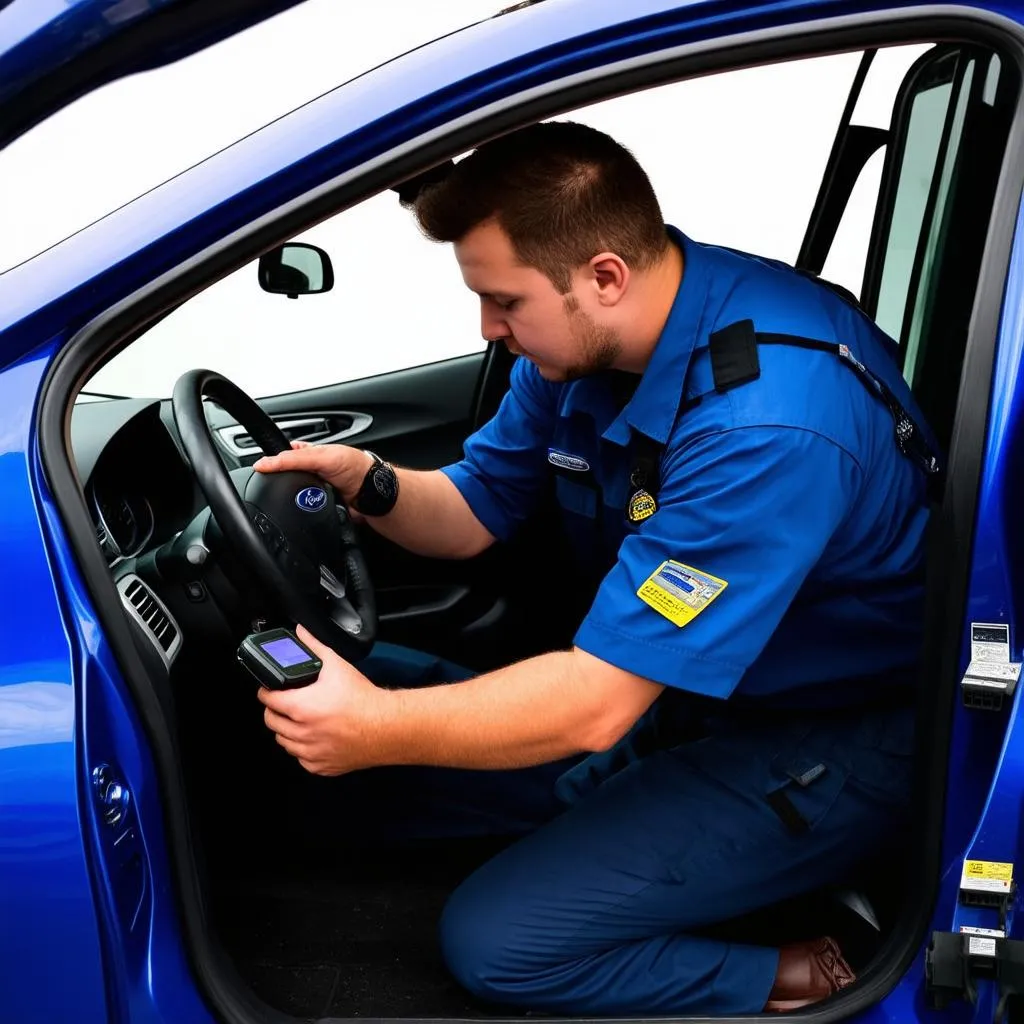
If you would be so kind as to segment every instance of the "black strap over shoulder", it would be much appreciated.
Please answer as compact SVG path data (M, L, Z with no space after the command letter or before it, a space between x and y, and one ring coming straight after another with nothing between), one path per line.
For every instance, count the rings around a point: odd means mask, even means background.
M757 348L758 340L752 320L747 319L729 325L710 335L708 347L716 392L721 392L754 380L760 377L760 366Z
M887 407L893 419L895 442L902 454L913 461L928 477L930 491L941 491L942 476L939 456L932 450L925 434L888 385L855 357L847 345L787 334L756 332L752 320L746 319L729 325L710 335L708 346L714 384L713 393L720 393L758 379L760 375L758 347L762 345L785 345L830 353L840 358L868 390ZM632 452L630 482L635 491L627 504L626 515L630 521L637 522L651 514L656 507L656 496L660 481L660 462L663 446L640 433L634 433L631 444ZM637 518L634 507L638 494L645 497L644 507L651 510ZM700 403L705 394L684 401L680 395L680 408L686 409Z

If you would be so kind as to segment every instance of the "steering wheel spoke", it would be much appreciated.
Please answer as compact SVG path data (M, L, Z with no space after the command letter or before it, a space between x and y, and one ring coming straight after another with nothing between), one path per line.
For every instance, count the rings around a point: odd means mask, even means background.
M326 565L320 564L320 586L332 599L341 601L346 599L346 592L344 582L337 577Z
M342 598L331 601L329 614L334 622L353 637L359 637L364 628L364 623L362 618L347 598Z

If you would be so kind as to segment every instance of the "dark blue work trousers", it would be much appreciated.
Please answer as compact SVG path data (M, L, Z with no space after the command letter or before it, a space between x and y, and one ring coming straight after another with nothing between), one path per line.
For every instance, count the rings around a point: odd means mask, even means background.
M441 947L450 970L469 991L491 1002L557 1014L630 1015L741 1014L761 1011L772 987L779 956L775 949L701 938L691 932L839 881L903 825L909 800L913 717L909 708L839 716L809 715L709 719L704 737L637 754L639 727L616 750L583 761L512 773L435 770L457 790L466 781L477 800L499 791L510 777L521 782L541 780L538 816L550 819L477 870L452 894L441 919ZM382 645L361 667L374 679L394 686L465 679L470 673L450 664ZM562 801L543 803L553 783Z

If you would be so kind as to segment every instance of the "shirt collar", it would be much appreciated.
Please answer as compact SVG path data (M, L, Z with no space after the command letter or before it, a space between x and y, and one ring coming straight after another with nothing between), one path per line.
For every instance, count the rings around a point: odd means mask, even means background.
M603 433L604 439L625 447L630 442L630 427L661 444L667 443L676 418L690 361L699 333L707 292L704 260L699 246L674 227L667 225L669 236L683 250L684 262L683 276L668 316L648 364L631 399Z

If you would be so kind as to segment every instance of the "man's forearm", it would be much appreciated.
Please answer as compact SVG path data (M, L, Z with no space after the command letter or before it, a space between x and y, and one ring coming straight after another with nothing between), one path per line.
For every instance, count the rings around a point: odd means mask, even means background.
M660 685L614 670L581 651L549 653L464 682L417 689L386 691L376 726L380 764L419 764L482 769L506 769L540 764L574 754L607 749L629 729L663 689Z
M443 472L396 469L399 482L399 497L394 509L385 516L366 518L377 532L416 554L440 558L467 558L482 552L494 542L494 538L478 520L459 491Z

